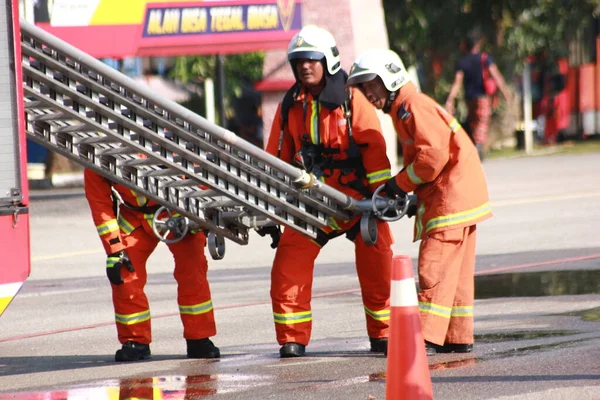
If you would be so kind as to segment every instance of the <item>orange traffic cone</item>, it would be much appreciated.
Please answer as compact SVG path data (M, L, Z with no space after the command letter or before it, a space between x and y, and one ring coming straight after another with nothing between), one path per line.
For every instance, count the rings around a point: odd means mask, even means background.
M411 258L405 255L399 255L393 257L392 270L391 299L391 310L387 357L386 390L386 400L404 399L409 400L417 400L433 399L433 393L424 340L422 335L420 318Z

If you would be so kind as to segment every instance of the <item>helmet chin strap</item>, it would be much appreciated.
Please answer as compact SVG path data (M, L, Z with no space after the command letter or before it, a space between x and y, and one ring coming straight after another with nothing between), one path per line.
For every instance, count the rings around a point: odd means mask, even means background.
M382 110L385 113L390 113L392 104L396 98L399 91L398 89L397 91L391 92L390 93Z

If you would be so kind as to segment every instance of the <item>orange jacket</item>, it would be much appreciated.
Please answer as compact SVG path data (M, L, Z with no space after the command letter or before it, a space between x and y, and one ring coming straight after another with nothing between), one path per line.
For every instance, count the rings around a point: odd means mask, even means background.
M415 241L433 232L473 225L492 216L484 172L475 147L470 139L457 120L431 98L418 92L414 84L409 83L402 87L392 105L390 113L402 146L404 169L394 177L398 186L407 192L414 191L418 198L418 207L415 222Z
M121 238L121 234L129 235L135 228L145 225L145 229L151 229L151 221L153 217L153 213L146 214L140 211L132 210L121 204L118 219L115 213L112 196L111 186L118 192L124 202L135 207L145 206L150 207L156 207L157 203L137 194L133 191L119 184L115 184L98 174L86 168L84 172L84 178L85 194L88 201L96 228L107 255L123 250L125 246Z
M281 103L278 108L274 120L266 149L270 153L291 164L295 164L294 157L301 149L302 143L302 137L306 134L311 143L316 144L322 143L328 149L339 150L339 154L330 155L335 160L344 160L348 158L347 152L349 145L347 121L341 106L331 110L323 106L309 94L306 98L307 106L306 119L303 118L303 110L304 94L300 94L289 111L287 125L284 129L282 147L279 155L278 150L281 119ZM379 118L371 105L360 91L353 89L351 101L352 117L352 131L354 139L359 146L366 175L362 180L363 184L372 192L391 177L390 163L387 158L385 141L381 133L381 128ZM343 177L340 169L324 169L326 176L322 180L328 185L355 198L361 199L365 197L362 194L344 184L355 178L354 173ZM317 126L313 121L314 117L318 118L318 133Z

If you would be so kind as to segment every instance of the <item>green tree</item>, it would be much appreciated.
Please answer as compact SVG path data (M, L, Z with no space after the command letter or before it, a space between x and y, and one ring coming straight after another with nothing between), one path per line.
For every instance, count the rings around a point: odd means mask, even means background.
M419 64L427 77L433 77L425 82L424 91L432 95L439 101L443 100L448 90L461 40L476 26L482 30L488 39L487 50L493 53L500 68L509 79L515 74L520 73L523 59L528 55L543 51L551 58L565 55L568 42L580 31L591 25L592 13L600 7L600 0L495 0L430 0L426 1L408 0L383 0L387 27L390 40L390 47L399 53L408 64Z
M224 103L226 117L230 119L233 112L232 105L241 94L244 86L249 85L261 79L264 60L264 53L260 52L255 53L233 54L224 56L224 68L225 84ZM217 73L217 64L215 56L181 56L176 59L175 64L171 72L171 77L185 83L194 81L199 82L203 82L207 78L211 78L216 81ZM204 108L193 110L204 114ZM193 104L203 104L196 99ZM223 124L222 120L219 124Z

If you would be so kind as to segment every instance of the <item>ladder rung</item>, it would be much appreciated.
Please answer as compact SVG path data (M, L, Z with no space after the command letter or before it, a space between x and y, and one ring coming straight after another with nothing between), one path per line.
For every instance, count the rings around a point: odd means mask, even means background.
M60 133L82 132L91 132L96 131L96 128L86 124L77 124L75 125L71 125L58 127L54 129L55 132Z
M154 170L146 172L141 174L142 177L154 177L169 176L173 176L182 175L180 171L165 168L165 169Z
M165 188L188 187L197 186L197 182L193 180L189 179L181 179L179 180L178 180L162 183L162 187Z
M105 143L117 143L121 142L113 138L106 136L96 136L94 137L89 137L76 139L75 143L78 144L86 144Z
M159 164L159 163L149 158L134 158L136 159L124 160L120 161L119 164L123 166L148 166L155 165Z
M34 101L26 101L25 104L25 109L32 109L40 107L38 106L45 104L41 101L37 100L32 100Z
M203 190L186 193L181 196L184 198L194 198L211 197L223 196L216 191L208 189L210 190Z
M48 113L37 115L31 115L31 120L34 121L46 121L59 120L64 119L65 115L64 114L59 112L60 113Z
M130 149L124 146L120 147L118 147L106 149L98 149L97 152L98 155L115 155L132 154L136 153L136 149Z

